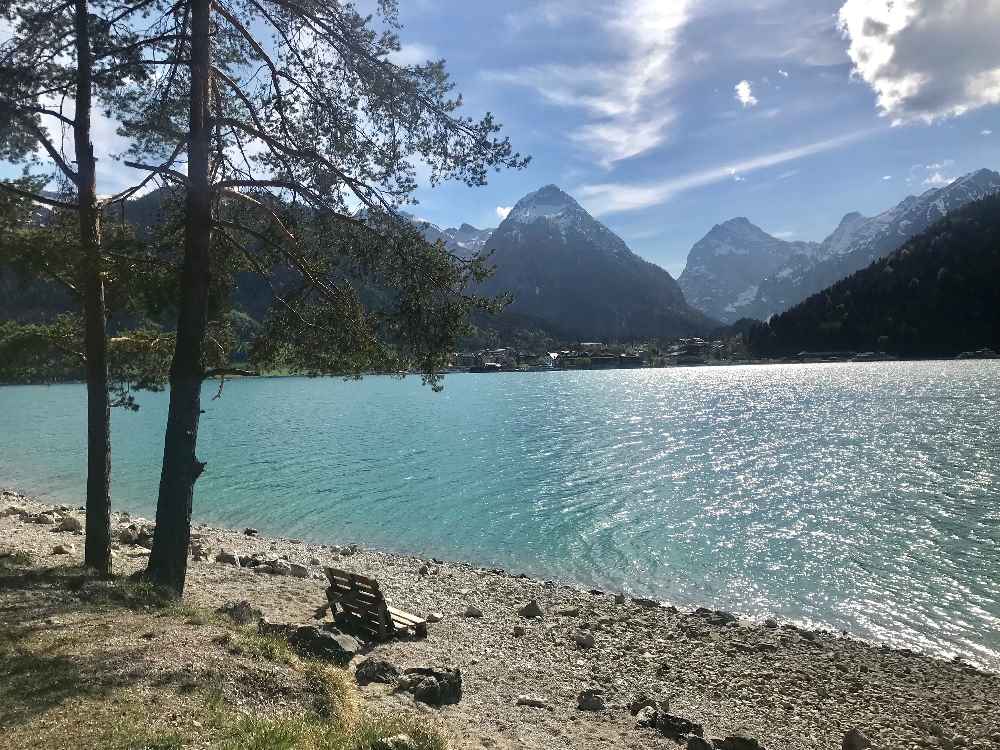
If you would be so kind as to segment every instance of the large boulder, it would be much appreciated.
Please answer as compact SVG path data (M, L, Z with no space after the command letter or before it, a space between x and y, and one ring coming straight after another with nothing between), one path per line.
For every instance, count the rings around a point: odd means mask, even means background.
M331 661L341 666L346 666L361 649L361 644L353 637L335 630L326 630L314 625L304 625L294 630L288 637L289 643L298 653Z
M462 680L460 668L452 668L414 667L405 670L406 682L413 689L415 699L422 702L437 706L460 703L462 695Z

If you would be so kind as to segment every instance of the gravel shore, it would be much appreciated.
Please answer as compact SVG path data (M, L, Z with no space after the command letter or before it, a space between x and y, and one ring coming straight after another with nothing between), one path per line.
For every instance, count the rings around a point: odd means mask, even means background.
M376 682L362 688L365 699L384 709L433 713L459 748L677 748L679 740L664 733L663 715L702 726L704 737L729 750L868 747L895 750L911 748L1000 748L1000 677L957 661L946 661L860 641L840 633L803 630L787 623L749 621L737 615L703 609L688 613L650 601L570 587L461 563L416 558L360 548L313 544L197 525L186 593L189 603L215 608L229 601L248 600L271 621L310 624L326 603L323 567L332 566L377 578L391 605L421 616L440 613L427 638L376 645L369 653L402 668L427 665L460 668L463 680L462 702L437 709L415 703L412 696ZM11 491L0 493L0 551L24 550L47 564L78 564L82 558L81 511L44 505ZM128 574L145 567L150 521L116 514L115 572ZM654 707L662 717L659 726L640 726ZM541 616L523 617L518 611L534 600ZM224 550L254 567L218 561ZM680 739L681 746L711 748L692 737Z

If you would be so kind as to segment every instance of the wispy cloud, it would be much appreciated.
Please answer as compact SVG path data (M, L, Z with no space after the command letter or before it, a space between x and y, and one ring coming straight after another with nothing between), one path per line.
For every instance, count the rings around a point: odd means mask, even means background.
M676 54L679 34L689 19L693 0L625 0L610 17L592 12L583 7L560 3L543 3L538 11L550 23L555 21L549 14L555 9L566 14L586 15L600 27L600 32L608 38L607 48L619 54L615 58L588 65L543 64L510 71L491 71L483 74L487 80L532 88L547 101L560 106L583 109L590 118L570 133L571 139L593 152L604 167L642 154L664 143L669 135L668 129L676 117L668 94L677 77Z
M735 97L744 108L754 106L758 104L758 99L753 95L751 83L747 80L742 80L734 86Z
M789 162L838 148L866 137L879 131L868 129L748 159L682 175L657 182L640 184L618 183L599 183L580 186L574 192L591 213L601 215L638 210L665 203L678 194L689 190L706 186L730 179L737 174L743 174Z
M988 136L992 135L993 131L989 129L984 129L980 132L982 136Z
M400 50L389 55L390 60L397 65L419 65L425 63L430 60L436 60L441 57L432 46L416 43L402 45Z
M883 181L888 181L892 180L892 176L890 175L884 175L882 178Z

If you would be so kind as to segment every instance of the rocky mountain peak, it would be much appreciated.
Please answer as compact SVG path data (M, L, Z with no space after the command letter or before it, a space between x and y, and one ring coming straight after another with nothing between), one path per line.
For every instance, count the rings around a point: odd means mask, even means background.
M540 219L551 219L575 215L588 215L575 199L554 184L550 184L526 195L516 203L504 222L517 223L531 223Z

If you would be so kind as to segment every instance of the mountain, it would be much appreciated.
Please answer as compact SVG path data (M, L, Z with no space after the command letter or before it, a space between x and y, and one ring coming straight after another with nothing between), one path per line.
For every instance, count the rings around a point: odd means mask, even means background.
M434 224L418 218L410 217L413 222L418 226L426 239L430 242L443 241L448 250L463 258L469 258L474 257L480 253L495 230L494 228L479 229L467 223L462 223L460 227L443 229Z
M715 318L728 323L746 316L746 308L754 302L763 280L800 256L804 259L812 258L820 247L819 243L784 241L765 232L745 218L739 217L715 226L690 251L685 268L678 281L688 303Z
M481 290L491 294L511 292L513 299L509 312L542 321L557 335L567 339L623 341L705 333L718 323L686 304L682 290L668 272L632 253L623 240L584 210L569 194L550 184L520 199L484 246L497 270Z
M740 317L766 318L788 308L892 251L949 213L979 199L1000 191L1000 173L983 169L967 175L944 187L931 189L918 196L909 196L896 206L874 217L866 217L857 212L847 214L833 232L821 243L785 243L800 246L800 251L764 246L760 237L748 232L730 232L725 236L734 250L720 255L716 263L707 263L702 259L706 251L698 248L719 229L733 223L729 222L714 229L692 249L685 272L681 276L682 286L693 305L728 322ZM744 257L733 260L741 250L759 264L760 273L754 276L754 265ZM772 260L787 251L789 256L775 267ZM741 270L730 272L724 270L729 264ZM740 289L733 279L738 279L743 285Z
M1000 196L996 194L954 210L896 250L750 331L750 346L757 355L784 356L803 351L882 351L907 357L949 356L986 347L1000 349Z

